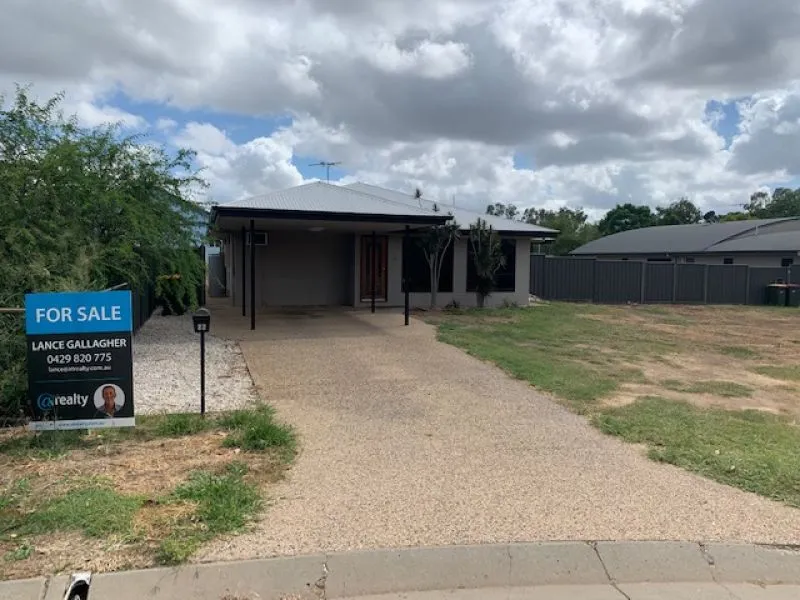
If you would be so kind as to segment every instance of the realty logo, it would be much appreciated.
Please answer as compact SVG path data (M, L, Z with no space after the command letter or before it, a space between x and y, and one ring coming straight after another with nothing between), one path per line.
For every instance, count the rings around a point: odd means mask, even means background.
M80 394L60 395L55 395L47 393L43 393L38 396L37 401L37 406L40 410L45 411L51 410L56 406L76 406L85 407L89 400L89 396Z

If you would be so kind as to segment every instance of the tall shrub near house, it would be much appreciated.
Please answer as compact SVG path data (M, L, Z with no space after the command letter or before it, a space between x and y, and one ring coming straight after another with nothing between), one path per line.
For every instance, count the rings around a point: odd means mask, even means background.
M448 249L459 236L459 226L454 222L428 228L418 240L419 244L429 268L430 278L430 308L436 308L438 300L438 291L443 261ZM418 188L415 193L415 198L419 200L422 196L422 192ZM434 204L433 210L439 212L438 205Z
M195 248L199 240L197 224L204 219L205 211L189 199L189 189L202 183L192 170L192 153L184 149L170 156L163 150L141 142L139 137L123 137L118 127L111 125L90 129L80 127L75 119L65 118L59 110L60 96L41 104L30 99L25 89L18 89L14 101L0 115L0 307L22 307L26 292L80 290L98 290L126 282L135 288L153 284L159 274L181 272L185 286L193 291L185 303L196 303L196 289L204 270ZM0 420L21 415L26 391L25 352L22 316L18 314L0 317Z
M472 256L475 268L477 280L476 290L478 306L482 309L485 305L485 299L495 290L495 277L498 270L505 266L506 262L502 252L500 235L482 219L478 219L470 228L469 239L472 251Z

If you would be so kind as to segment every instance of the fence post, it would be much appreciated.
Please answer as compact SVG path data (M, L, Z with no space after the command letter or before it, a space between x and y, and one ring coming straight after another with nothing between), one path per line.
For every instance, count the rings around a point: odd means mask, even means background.
M647 264L646 260L642 260L641 269L640 295L640 304L645 304L646 275Z
M746 265L747 270L746 271L745 295L745 305L750 305L750 282L751 270L750 265Z
M677 259L674 259L672 273L672 293L671 300L672 304L675 304L677 300L677 294L678 272L678 266Z
M705 263L704 268L704 273L703 296L703 303L708 305L708 287L709 269L709 265Z

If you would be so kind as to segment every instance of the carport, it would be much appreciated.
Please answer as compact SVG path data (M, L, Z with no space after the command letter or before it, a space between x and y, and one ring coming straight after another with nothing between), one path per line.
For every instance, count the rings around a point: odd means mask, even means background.
M372 312L388 300L390 290L402 285L404 296L404 320L408 325L410 305L405 270L411 230L444 224L451 216L392 201L343 187L319 182L217 206L211 211L215 233L222 241L231 303L241 309L242 316L250 315L250 329L255 329L258 310L294 307L369 307ZM388 260L389 244L403 243L400 262Z

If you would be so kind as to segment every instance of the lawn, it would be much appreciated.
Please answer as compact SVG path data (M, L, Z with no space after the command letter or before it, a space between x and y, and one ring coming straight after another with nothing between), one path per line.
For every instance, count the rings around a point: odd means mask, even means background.
M103 571L183 562L214 537L245 530L261 508L265 488L280 478L295 454L295 432L277 422L270 407L260 406L252 409L203 417L193 414L140 417L133 429L33 433L21 430L0 433L0 579L21 578L71 569Z
M751 307L635 306L603 306L583 304L543 303L526 308L432 312L429 318L437 324L440 339L496 365L550 394L576 412L586 415L604 432L648 447L651 458L677 465L723 482L800 507L800 428L796 425L800 414L800 310Z

